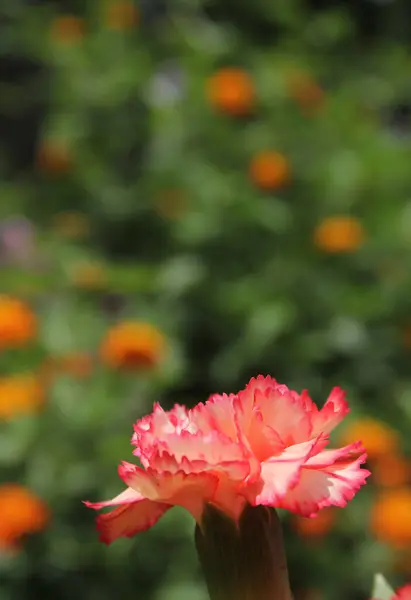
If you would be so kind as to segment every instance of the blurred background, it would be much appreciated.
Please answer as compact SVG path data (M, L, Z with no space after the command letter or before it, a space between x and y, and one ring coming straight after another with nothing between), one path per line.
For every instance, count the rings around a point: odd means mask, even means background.
M2 600L86 599L203 600L207 598L194 551L192 519L182 511L172 510L151 531L108 547L98 543L93 514L80 501L110 498L122 490L116 464L131 457L132 424L158 401L167 409L177 402L192 406L214 392L238 391L257 373L270 374L297 391L307 388L320 406L334 385L345 387L353 411L334 436L337 444L362 439L369 452L370 482L345 509L328 510L312 521L284 515L287 550L296 600L364 600L369 598L373 573L381 570L395 587L411 580L411 6L407 0L172 0L13 0L0 6L0 596Z

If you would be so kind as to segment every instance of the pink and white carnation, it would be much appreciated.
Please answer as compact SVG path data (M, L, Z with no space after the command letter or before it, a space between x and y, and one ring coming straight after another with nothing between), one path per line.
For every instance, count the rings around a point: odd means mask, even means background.
M84 504L94 509L115 506L114 510L98 517L97 524L102 542L109 543L120 537L130 537L151 527L173 506L183 506L200 523L205 504L210 503L237 521L246 504L282 508L306 517L315 517L322 508L331 506L344 507L365 482L370 472L360 466L367 460L360 441L338 449L328 449L329 434L344 418L349 411L343 390L337 387L333 389L322 409L318 409L305 390L300 395L268 376L260 375L249 382L245 389L235 394L213 394L208 401L189 409L178 405L166 412L157 403L150 415L143 418L134 425L133 445L141 466L124 462L119 467L119 475L127 487L111 501Z

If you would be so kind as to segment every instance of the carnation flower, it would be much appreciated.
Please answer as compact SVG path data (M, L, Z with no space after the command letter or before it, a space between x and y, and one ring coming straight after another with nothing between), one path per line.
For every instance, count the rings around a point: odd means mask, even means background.
M346 505L365 482L370 472L360 467L366 460L366 454L359 441L339 449L326 449L330 433L343 419L349 411L343 390L335 387L320 411L305 391L298 394L270 377L259 376L250 380L245 389L236 394L214 394L209 400L190 409L178 405L166 412L157 403L152 413L135 423L132 443L141 466L125 462L119 466L119 476L128 487L113 500L84 504L95 509L116 505L111 512L99 516L97 522L101 540L108 544L120 537L130 537L153 526L167 510L176 505L186 508L200 524L206 506L211 505L237 523L246 506L262 506L287 509L303 517L315 517L323 507Z

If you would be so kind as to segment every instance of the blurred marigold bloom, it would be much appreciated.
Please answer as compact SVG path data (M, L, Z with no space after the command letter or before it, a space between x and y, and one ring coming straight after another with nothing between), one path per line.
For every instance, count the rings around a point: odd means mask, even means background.
M213 107L220 111L237 117L249 115L253 110L255 103L255 91L253 82L249 74L240 68L228 67L219 70L210 77L207 83L207 93L209 101Z
M411 488L401 488L387 491L377 499L372 507L370 525L372 532L377 539L399 549L411 544L411 521L410 517L411 503Z
M6 420L23 414L36 412L42 408L45 399L45 395L43 387L39 378L33 375L27 374L19 374L0 378L0 420Z
M113 368L122 368L130 370L137 370L153 367L159 363L163 356L165 345L165 339L162 333L156 328L149 323L133 321L126 321L113 326L107 333L101 344L100 353L102 362Z
M290 180L290 170L289 163L286 157L280 153L275 151L262 151L253 158L249 167L249 174L252 181L259 187L264 190L274 190L284 186Z
M30 306L19 299L4 295L0 295L0 350L24 346L36 336L37 332L37 318Z
M8 483L0 486L0 513L2 517L0 520L0 548L7 550L16 550L19 546L22 537L28 534L37 532L44 529L49 519L49 512L45 503L26 488L18 484Z
M409 462L402 456L398 454L389 454L387 455L383 455L373 464L372 475L373 484L383 487L399 487L410 483L411 477L411 467Z
M54 232L63 237L73 239L85 238L90 233L90 222L85 214L78 212L63 212L58 214L54 217L52 225Z
M66 15L55 18L52 22L51 27L51 36L53 41L62 44L71 45L77 43L84 38L85 24L83 19L73 15Z
M108 7L105 20L107 28L119 31L127 30L133 27L138 23L139 15L136 6L132 1L122 0L113 0Z
M72 156L69 147L62 141L50 139L43 139L40 143L37 149L37 165L40 170L46 173L57 175L65 174L71 171L73 164Z
M310 115L314 114L323 107L324 103L325 95L322 89L308 74L301 71L296 71L288 75L286 83L289 93L292 98L299 106L305 114Z
M318 513L318 515L314 518L308 518L297 516L294 517L292 524L295 531L303 537L308 538L320 538L326 535L332 528L336 519L336 513L334 508L327 508Z
M185 507L200 524L205 506L210 503L237 523L246 505L284 508L303 516L312 517L325 507L346 505L365 482L369 472L361 467L367 457L359 442L340 449L325 449L329 441L329 434L343 419L349 411L344 392L339 388L334 388L322 409L318 409L305 390L301 395L270 377L260 376L251 380L245 389L236 394L213 395L205 404L201 403L189 410L179 404L166 413L157 403L152 413L135 423L132 443L143 468L124 461L119 468L119 475L128 487L113 500L85 504L95 509L117 505L113 511L99 516L97 522L101 540L109 544L118 537L130 537L151 527L167 510L176 505Z
M325 219L318 225L314 232L314 242L317 247L324 252L331 253L346 253L355 251L363 244L365 237L365 232L363 227L359 220L355 218L346 216L333 216Z
M339 443L345 444L349 444L358 439L362 442L367 449L367 453L370 460L374 459L378 459L382 457L395 455L399 452L400 438L399 434L385 423L371 418L367 417L365 418L360 418L350 423L343 431L339 438Z

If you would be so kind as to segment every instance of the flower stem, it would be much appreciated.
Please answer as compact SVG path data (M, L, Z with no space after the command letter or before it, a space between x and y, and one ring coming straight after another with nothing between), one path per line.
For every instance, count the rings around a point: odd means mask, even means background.
M270 508L246 506L237 524L214 507L208 505L204 512L201 524L196 526L195 537L197 551L207 584L210 600L292 600L289 584L287 566L280 520L275 510Z

